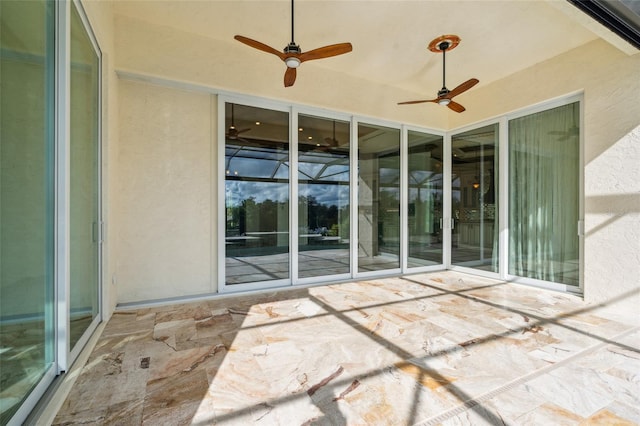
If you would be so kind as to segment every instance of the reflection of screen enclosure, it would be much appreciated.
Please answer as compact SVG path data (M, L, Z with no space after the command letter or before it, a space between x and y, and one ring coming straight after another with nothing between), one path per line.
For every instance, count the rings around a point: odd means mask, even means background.
M298 247L299 251L298 260L299 274L300 278L350 273L349 250L350 215L349 188L349 169L350 124L345 122L301 115L299 119L298 168Z
M452 212L453 222L451 256L451 264L489 271L498 272L498 259L499 229L497 225L498 199L498 124L494 124L455 135L452 138Z
M442 264L442 231L441 226L443 202L443 137L414 131L408 131L408 229L408 267L415 267Z
M400 240L400 130L359 123L358 133L358 271L363 272L399 268Z
M225 235L226 283L231 284L289 278L289 118L288 113L227 103L225 117Z

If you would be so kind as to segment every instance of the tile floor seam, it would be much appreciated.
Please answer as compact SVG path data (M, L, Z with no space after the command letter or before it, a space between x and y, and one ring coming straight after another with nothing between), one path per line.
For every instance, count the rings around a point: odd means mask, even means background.
M415 423L415 426L431 426L439 424L445 421L487 401L503 393L543 375L562 367L571 362L575 361L609 345L612 345L611 341L621 339L640 330L640 326L636 326L617 335L609 339L605 342L601 342L586 348L562 360L536 370L530 373L515 379L497 388L483 394L477 397L471 398L456 406L442 413L422 421Z

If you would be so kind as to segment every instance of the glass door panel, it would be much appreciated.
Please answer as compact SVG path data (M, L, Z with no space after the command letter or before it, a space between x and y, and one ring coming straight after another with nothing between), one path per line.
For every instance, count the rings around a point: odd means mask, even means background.
M298 276L302 278L342 274L348 274L350 270L349 234L350 230L350 202L349 171L350 123L303 115L299 115L298 174Z
M577 232L579 217L580 164L579 147L579 102L571 104L508 121L509 123L509 274L570 285L579 286L579 238Z
M54 67L54 3L35 1L0 1L0 148L0 424L7 424L43 377L54 365L54 257L53 253L54 243L54 179L53 175L54 157Z
M400 130L359 123L358 130L358 272L365 272L400 268Z
M408 135L408 234L408 267L415 267L442 264L442 232L443 180L443 137L409 130Z
M99 209L100 182L99 149L99 58L95 51L76 8L72 2L71 9L71 17L70 132L70 318L69 338L71 350L99 314L99 290L100 286L99 257L100 220Z
M452 212L453 222L451 256L451 265L464 266L498 273L499 242L498 205L498 124L494 124L452 136Z
M225 278L226 285L286 279L290 277L289 266L289 113L236 104L225 103L225 112Z

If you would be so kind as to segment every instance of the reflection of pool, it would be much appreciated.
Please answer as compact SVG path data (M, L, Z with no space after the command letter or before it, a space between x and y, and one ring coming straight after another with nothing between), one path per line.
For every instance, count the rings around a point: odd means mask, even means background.
M236 236L234 237L226 237L225 240L226 244L246 244L248 240L249 241L253 241L260 240L260 238L259 237L247 236Z

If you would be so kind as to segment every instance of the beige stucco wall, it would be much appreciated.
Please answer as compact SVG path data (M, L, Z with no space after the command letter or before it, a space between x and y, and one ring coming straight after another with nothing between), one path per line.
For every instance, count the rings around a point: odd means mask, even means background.
M119 302L141 301L216 292L216 287L212 288L211 265L215 258L212 249L212 173L214 169L212 161L212 120L215 115L215 97L209 94L184 91L139 82L121 81L119 98L120 145L118 154L117 203L116 210L118 249L115 260Z
M304 67L294 87L286 89L274 83L274 74L279 83L283 69L282 64L259 52L230 56L229 51L235 52L233 42L221 42L123 17L115 17L117 68L121 70L271 99L282 100L433 128L453 129L573 93L584 92L585 186L585 299L595 303L621 299L628 307L640 302L638 293L640 272L640 184L638 127L640 120L640 53L629 57L602 40L595 41L494 83L478 87L464 95L465 114L454 114L443 108L426 113L422 108L402 109L394 104L399 99L409 99L417 96L313 67ZM210 106L205 106L209 94L194 94L147 84L120 81L120 121L134 113L137 122L120 123L119 188L115 203L120 206L114 220L128 222L118 235L123 244L110 261L118 263L119 302L215 291L215 257L203 258L206 237L185 247L187 234L197 239L194 227L178 237L164 234L164 225L189 218L173 207L163 211L149 210L130 219L127 205L147 200L145 185L127 186L173 179L175 163L186 159L173 157L172 151L160 151L152 161L134 148L139 145L152 150L151 138L159 137L154 143L169 143L165 133L155 134L157 125L168 125L155 114L149 114L141 100L160 105L176 98L185 111L172 110L170 117L179 121L184 111L199 115L193 107L199 104L216 124ZM194 186L183 184L200 195L191 194L189 201L199 202L211 188L203 179L206 158L210 173L217 160L210 156L205 140L216 133L204 134L205 119L202 115L198 139L190 148L201 150L197 160L194 152L181 154L194 156ZM189 247L193 255L203 263L201 272L180 265L183 257L174 258L171 253ZM215 247L215 222L203 211L190 218L201 225L200 232L210 232ZM134 229L146 230L147 245L130 246ZM151 241L158 234L166 251L154 259L159 249ZM197 137L194 129L184 129L183 137ZM178 194L172 203L180 204L186 195ZM170 272L166 262L172 262L178 270Z

